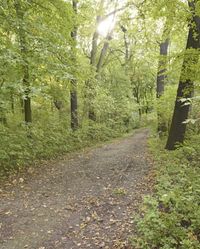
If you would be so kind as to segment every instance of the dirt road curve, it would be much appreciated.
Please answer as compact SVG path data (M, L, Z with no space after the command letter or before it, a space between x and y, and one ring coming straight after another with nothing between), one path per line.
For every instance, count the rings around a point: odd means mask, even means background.
M40 168L36 172L30 173L25 177L18 179L11 184L4 187L0 190L1 197L0 206L0 249L21 249L25 248L30 249L101 249L120 249L131 248L128 238L134 231L134 225L131 217L135 215L139 202L141 201L142 195L149 191L151 183L149 176L151 169L151 163L147 156L146 149L146 142L148 134L147 130L143 129L135 132L135 134L129 137L116 140L111 143L97 148L89 149L81 153L75 153L67 156L62 160Z

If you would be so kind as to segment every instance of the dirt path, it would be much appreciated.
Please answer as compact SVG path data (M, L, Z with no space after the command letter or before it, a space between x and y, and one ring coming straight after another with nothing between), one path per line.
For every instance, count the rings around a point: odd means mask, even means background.
M130 248L128 240L128 236L134 232L132 217L136 211L143 194L147 192L151 183L148 176L151 170L151 163L146 154L146 143L148 131L143 129L138 131L133 135L127 138L117 140L110 144L88 150L85 152L73 154L55 164L37 170L37 174L32 174L23 179L22 178L0 191L1 196L0 209L0 249L6 249L76 249L80 248L85 249L99 249Z

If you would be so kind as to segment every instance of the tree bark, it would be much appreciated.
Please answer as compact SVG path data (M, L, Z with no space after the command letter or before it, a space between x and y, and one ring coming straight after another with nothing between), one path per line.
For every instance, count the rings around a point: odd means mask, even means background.
M101 18L102 17L98 16L96 18L96 27L95 31L93 35L92 42L92 46L90 58L90 64L95 67L96 61L97 47L97 43L99 36L99 34L97 30L99 24L101 20Z
M71 126L72 130L77 130L79 125L78 118L78 106L77 89L77 80L76 78L72 80L71 81L71 89L70 94L71 112ZM72 42L74 43L72 46L72 56L73 56L72 60L75 65L76 61L76 52L77 34L77 26L75 23L73 31L71 33ZM72 0L73 10L76 17L77 14L77 0Z
M100 22L101 18L102 17L98 16L96 18L96 27L95 31L93 35L92 42L92 46L90 58L90 65L94 68L96 67L96 63L97 47L97 42L99 37L99 33L98 33L97 29ZM88 116L89 120L96 121L96 116L94 110L94 108L92 107L90 99L92 99L92 96L86 96L89 97L89 101L88 106L89 104ZM89 95L93 95L95 90L93 85L91 85L91 81L88 81L87 84L87 88L93 89L92 90L92 94Z
M200 39L200 17L196 13L196 6L199 0L194 0L192 1L188 1L189 6L190 10L192 16L191 21L189 24L189 32L187 41L186 50L184 57L178 89L177 94L173 116L170 130L167 143L165 148L169 150L174 150L177 143L183 143L184 141L186 129L186 124L185 122L188 118L190 106L187 99L192 97L194 88L194 79L196 71L196 67L199 59Z
M160 52L159 69L157 75L157 98L161 97L162 96L164 92L165 82L167 77L166 72L167 74L167 59L169 43L169 39L168 38L164 40L166 41L161 42L160 47Z
M15 112L15 101L13 92L10 93L10 98L11 108L13 115Z
M125 54L125 65L127 65L129 58L129 46L127 34L127 29L122 25L121 24L121 29L124 34L124 40Z
M93 67L91 68L96 68L96 62L97 48L97 44L99 36L98 30L98 26L100 23L102 19L101 15L99 13L96 18L96 26L95 31L93 35L92 42L92 47L90 57L90 65ZM93 96L94 94L95 96L95 90L93 85L92 85L90 80L88 81L87 82L86 87L91 90L92 88L92 92L90 95L92 96L87 96L89 99L88 107L89 105L88 116L89 120L96 121L96 117L94 109L91 103ZM101 0L100 3L99 11L101 14L102 8L103 10L105 0Z
M22 8L20 0L15 0L15 7L16 13L19 23L18 33L19 39L20 48L23 61L22 70L23 68L23 80L22 78L24 89L24 98L23 102L24 108L24 115L25 123L27 123L27 124L32 122L32 114L31 105L30 90L31 92L30 85L29 65L27 58L28 54L28 47L26 39L26 35L23 25L22 27L22 23L24 19L24 11Z
M110 42L112 39L112 37L114 30L115 27L109 27L109 29L106 37L105 40L103 47L101 51L99 59L97 65L96 69L97 75L98 77L98 73L99 74L103 64L103 62L107 53L107 51L109 47ZM116 14L116 12L114 12L113 18L113 22L114 21ZM116 7L115 8L116 10Z
M99 60L97 65L96 70L97 74L99 73L102 67L104 59L107 53L107 51L109 47L109 42L112 38L112 32L110 32L107 36L100 54Z
M71 84L74 89L74 90L71 90L70 96L71 104L71 126L72 130L77 130L79 126L78 117L78 104L77 91L75 89L76 89L77 85L77 81L75 80L71 82Z
M169 42L169 37L170 27L168 27L168 22L166 21L163 34L163 40L160 44L160 55L158 68L157 79L157 88L156 90L158 100L164 93L165 86L167 78L167 61ZM165 131L166 133L167 129L167 125L163 119L162 116L164 115L158 111L157 115L158 121L158 125L157 130L160 137Z
M112 38L113 29L109 31L106 37L106 41L105 41L102 49L100 55L96 68L96 74L97 72L96 79L98 79L99 74L103 64L103 62L107 53L109 47L109 43ZM89 119L94 120L92 121L96 121L96 115L92 107L89 111Z

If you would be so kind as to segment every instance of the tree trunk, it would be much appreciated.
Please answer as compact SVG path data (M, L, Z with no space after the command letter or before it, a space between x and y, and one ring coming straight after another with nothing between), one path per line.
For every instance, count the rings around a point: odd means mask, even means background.
M109 28L104 44L102 49L100 55L97 65L96 69L97 75L98 78L98 74L99 74L103 64L103 62L107 53L108 47L109 49L109 44L112 39L112 36L114 31L114 27L109 27ZM113 22L114 22L116 14L116 12L113 16ZM115 8L116 10L116 7Z
M22 25L23 25L24 16L24 12L22 8L20 0L15 0L15 7L16 13L19 23L18 33L19 39L20 48L23 61L22 70L23 68L23 78L24 94L24 98L23 102L24 106L24 119L27 124L32 122L32 112L31 107L30 88L30 81L29 70L29 66L27 58L28 54L28 46L26 40L26 36L24 28Z
M96 71L97 73L96 78L98 78L99 73L102 67L104 59L107 53L107 51L109 47L109 42L112 38L112 34L114 30L114 28L111 28L106 37L106 41L105 41L102 49L100 55L98 62L96 66ZM91 53L90 64L94 67L96 63L97 45L97 40L99 36L97 29L99 24L100 23L102 19L101 16L97 16L96 21L96 28L95 32L93 36L92 48ZM89 103L89 119L95 121L96 121L96 115L94 111L94 109ZM103 8L105 0L101 0L100 5L100 13ZM116 7L113 13L113 21L114 19L117 11ZM95 95L95 90L93 90L94 92L94 97Z
M163 35L164 41L160 43L160 53L159 66L157 76L157 98L159 98L164 94L164 90L167 77L167 59L169 43L169 38L166 38L166 35L169 36L169 27L166 26L164 30ZM162 117L163 114L158 111L157 114L158 122L158 126L157 128L159 136L160 136L165 132L168 130L167 126ZM166 24L167 26L167 23Z
M125 67L127 65L129 58L129 44L127 34L127 29L122 25L121 24L121 29L124 34L124 40L125 54Z
M165 41L160 44L160 52L159 69L157 75L157 98L161 97L163 95L164 91L165 82L167 77L166 73L167 71L167 59L169 43L169 39L167 38Z
M107 35L106 40L101 51L101 52L97 66L96 70L97 74L99 73L102 67L104 59L107 53L107 51L109 47L109 42L112 38L112 32L111 32Z
M96 24L95 31L93 35L92 42L92 46L90 58L90 64L94 67L96 67L96 62L97 48L97 44L99 36L98 29L98 27L102 19L102 18L101 14L104 7L105 0L101 0L100 3L99 8L99 12L96 18Z
M97 43L99 36L99 34L97 30L98 26L100 22L101 18L100 16L97 16L96 21L96 29L93 35L92 42L92 46L90 58L90 65L94 68L96 67L96 63L97 47ZM95 88L93 84L92 85L90 80L89 80L86 85L87 89L91 92L87 97L89 98L88 105L89 109L88 112L88 116L89 120L96 121L96 117L93 106L92 107L91 101L93 97L95 89L93 88ZM90 91L91 90L93 91Z
M157 78L157 98L161 97L163 95L166 81L167 77L167 60L169 44L169 39L171 28L172 28L172 24L168 17L165 23L163 32L162 37L162 41L160 44L160 55L158 67Z
M15 112L15 101L13 92L11 92L10 99L11 104L11 108L13 115Z
M22 97L21 95L19 100L21 113L24 114L24 104L23 95Z
M185 136L186 129L186 125L185 121L188 119L189 109L190 111L190 106L187 99L192 97L194 88L194 83L196 70L195 66L197 65L199 59L200 39L200 17L196 13L196 7L198 0L188 1L190 10L192 16L191 21L189 24L189 31L185 54L183 63L181 73L177 94L173 116L170 130L167 143L165 148L169 150L174 150L177 143L183 143Z
M106 41L105 41L102 49L100 55L96 68L97 76L96 74L96 79L98 79L101 68L102 68L103 62L106 56L108 48L109 48L109 42L112 38L112 34L113 30L109 32L106 38ZM89 119L95 121L96 121L96 115L93 108L92 107L89 111Z
M90 58L90 64L94 67L95 67L96 61L97 47L97 43L99 36L99 34L97 30L98 28L99 23L100 25L101 18L102 17L98 16L96 18L96 27L95 31L93 35L92 42L92 46Z
M100 23L102 18L100 14L96 17L96 26L95 31L93 35L92 42L92 47L90 57L90 65L93 67L91 68L96 68L96 62L97 48L97 44L99 36L98 30L98 26ZM89 98L88 105L89 106L88 115L89 120L96 121L96 116L94 110L94 108L91 103L92 101L92 99L95 95L95 86L92 84L91 83L90 79L85 86L89 89L87 90L92 90L88 97ZM105 0L101 0L99 8L99 12L101 13L104 6L104 4Z
M77 90L77 79L73 79L72 81L71 79L71 89L70 94L71 112L71 126L72 130L77 130L79 125L78 118L78 107ZM72 56L73 56L72 60L74 63L75 65L76 61L76 52L77 34L77 26L75 23L74 28L75 29L71 32L71 36L74 44L72 46ZM75 15L77 15L77 0L72 0L73 10Z
M72 90L71 91L70 95L71 99L71 126L72 130L77 130L79 126L78 117L78 103L77 92L76 90ZM74 82L71 82L72 86L73 87L75 88L73 89L76 89L77 85L77 81L75 79Z
M23 83L25 87L25 91L24 92L25 96L24 103L24 108L25 122L27 123L31 123L32 121L32 117L31 102L31 98L29 97L30 91L29 75L29 71L28 64L26 65L24 65L24 72Z

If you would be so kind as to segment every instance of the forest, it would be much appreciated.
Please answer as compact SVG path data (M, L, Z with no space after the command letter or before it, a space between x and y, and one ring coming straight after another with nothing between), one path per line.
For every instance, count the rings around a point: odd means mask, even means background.
M200 249L200 170L199 166L200 154L200 53L200 0L0 0L0 180L0 248L5 249L76 249L80 248L129 249ZM81 211L84 203L89 203L86 211ZM51 214L51 210L62 210L57 212ZM65 198L72 196L74 201ZM26 215L20 212L25 208ZM41 217L32 220L32 216ZM25 238L20 239L23 233Z

